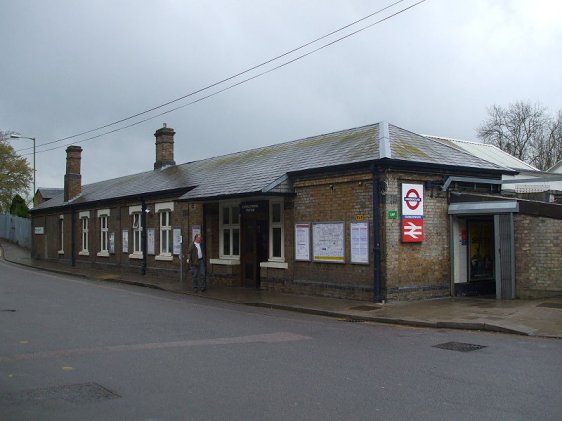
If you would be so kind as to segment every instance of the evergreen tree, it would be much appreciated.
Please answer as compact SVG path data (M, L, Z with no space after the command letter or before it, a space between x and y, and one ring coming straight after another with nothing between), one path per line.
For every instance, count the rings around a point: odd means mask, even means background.
M10 214L20 217L24 218L28 218L29 216L29 209L24 199L19 195L15 195L12 201L10 208Z

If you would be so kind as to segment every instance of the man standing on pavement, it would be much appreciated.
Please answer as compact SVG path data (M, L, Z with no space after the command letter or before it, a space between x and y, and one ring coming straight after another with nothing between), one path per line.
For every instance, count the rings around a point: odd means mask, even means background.
M188 250L188 255L187 262L189 265L192 277L193 289L195 291L199 290L203 292L207 287L205 265L205 260L201 243L201 234L196 234L193 241Z

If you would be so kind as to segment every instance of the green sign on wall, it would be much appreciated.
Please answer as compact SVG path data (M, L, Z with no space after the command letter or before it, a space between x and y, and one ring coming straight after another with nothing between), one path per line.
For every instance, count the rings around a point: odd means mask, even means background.
M388 211L388 219L397 219L397 211L395 210L392 210Z

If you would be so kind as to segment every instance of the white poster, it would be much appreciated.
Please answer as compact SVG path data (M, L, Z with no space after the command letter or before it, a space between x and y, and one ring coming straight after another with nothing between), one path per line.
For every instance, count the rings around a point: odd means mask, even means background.
M147 254L150 255L154 255L155 253L155 229L153 228L148 228L147 231Z
M368 223L364 222L360 223L351 223L350 227L351 235L350 234L351 242L351 262L356 263L369 264L369 236Z
M181 253L181 246L182 242L181 229L179 228L174 228L173 231L173 254L176 255L180 255Z
M344 223L315 223L313 226L313 260L317 261L343 263L345 262L345 246Z
M190 240L189 238L189 243L192 243L194 240L196 234L201 234L201 228L199 225L196 225L192 226L192 234Z
M122 252L124 253L128 253L128 230L123 230L122 233Z
M308 261L310 260L310 224L295 224L295 260Z
M116 233L112 232L110 233L109 234L109 253L114 254L115 252L115 234Z

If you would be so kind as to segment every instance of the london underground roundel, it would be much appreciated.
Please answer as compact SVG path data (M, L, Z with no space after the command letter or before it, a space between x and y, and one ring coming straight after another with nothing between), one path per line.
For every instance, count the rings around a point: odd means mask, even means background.
M412 188L413 189L408 190L403 200L404 200L406 205L410 210L414 211L419 207L422 200L417 190Z

